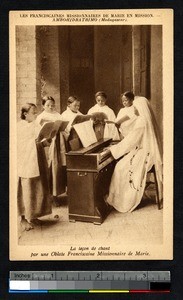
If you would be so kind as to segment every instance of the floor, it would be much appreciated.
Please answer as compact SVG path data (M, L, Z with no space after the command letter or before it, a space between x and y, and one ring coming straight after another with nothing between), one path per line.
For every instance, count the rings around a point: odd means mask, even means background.
M163 209L158 210L154 196L154 192L152 189L148 191L148 199L147 195L142 199L141 203L137 208L137 209L130 213L120 213L113 209L101 225L94 225L93 223L81 222L74 222L76 223L69 222L68 215L68 210L67 195L62 195L59 199L58 206L53 205L53 211L51 215L41 218L41 225L37 226L32 230L23 232L19 226L19 245L65 245L72 242L76 245L81 245L81 244L93 241L99 242L101 240L104 244L105 242L116 243L119 239L119 235L124 243L134 244L139 242L141 243L157 245L163 243Z

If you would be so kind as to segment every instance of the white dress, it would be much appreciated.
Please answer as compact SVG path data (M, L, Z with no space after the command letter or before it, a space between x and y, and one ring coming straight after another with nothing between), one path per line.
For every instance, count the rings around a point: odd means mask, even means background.
M36 125L35 121L33 122L28 122L24 120L21 120L17 125L17 157L17 168L18 176L20 177L27 178L31 178L36 177L40 175L38 164L37 152L36 145L35 141L38 135L38 133L41 127Z
M119 112L118 113L117 118L116 116L116 121L120 120L122 117L126 115L130 118L132 118L135 114L134 109L134 105L130 105L132 106L126 107L121 108Z
M121 133L123 137L127 134L129 130L128 127L130 126L132 125L130 125L132 121L131 120L136 117L134 109L134 106L132 105L129 107L125 107L120 109L120 111L119 111L117 116L115 122L117 122L122 118L126 116L131 119L125 121L120 124L119 130Z
M76 116L81 115L83 114L80 111L74 112L68 107L67 108L61 115L61 120L64 121L69 121L69 123L66 128L65 130L67 134L68 133L70 132L72 123Z
M144 192L146 181L147 172L155 165L160 195L162 198L162 161L152 121L148 100L142 97L138 97L135 102L134 105L137 109L140 115L133 118L129 127L128 128L129 130L123 140L110 148L112 154L115 159L121 159L117 162L111 181L107 202L117 210L120 212L129 212L134 210L140 203Z
M38 115L36 119L36 122L40 124L41 125L46 122L51 121L61 120L61 115L56 111L55 111L51 113L49 113L45 111L44 111Z
M103 113L107 116L108 120L114 122L116 118L116 117L113 110L106 105L102 106L100 106L97 104L88 110L88 115L92 115L94 113L99 112ZM119 134L117 129L115 125L113 124L107 124L106 122L104 129L103 137L106 138L112 138L114 140L120 140Z
M17 148L17 160L18 178L19 176L18 185L18 193L17 197L18 205L18 211L20 216L24 216L29 221L38 217L41 217L51 213L51 203L49 191L48 176L48 171L45 154L43 148L42 143L36 143L36 139L38 135L38 131L40 130L35 121L29 123L25 120L21 120L17 126Z
M60 195L60 194L65 192L66 184L66 175L65 173L66 159L65 155L66 151L64 138L62 133L60 131L60 134L53 138L47 154L48 168L49 166L50 176L50 186L51 194L54 196ZM61 120L61 115L57 112L55 111L51 113L44 111L37 117L36 122L39 124L43 125L45 122Z
M88 113L87 113L88 115L92 114L96 112L101 112L107 115L109 121L113 121L114 122L116 117L113 110L106 105L102 106L100 106L97 104L95 105L89 109Z

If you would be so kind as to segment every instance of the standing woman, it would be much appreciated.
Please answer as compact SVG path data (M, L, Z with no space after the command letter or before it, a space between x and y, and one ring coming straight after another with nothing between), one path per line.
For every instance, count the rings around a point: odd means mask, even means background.
M70 149L70 140L77 137L75 130L72 130L72 127L74 120L77 116L81 116L83 114L79 111L80 107L80 101L78 97L72 95L68 97L67 102L67 107L65 111L61 114L61 120L64 121L69 122L63 134L65 139L66 147L67 151L71 150Z
M90 108L88 112L88 115L93 115L96 120L95 122L97 123L97 118L99 122L99 126L98 127L96 123L95 129L96 135L100 137L99 138L103 137L106 138L111 138L115 140L119 140L120 139L118 131L115 125L116 124L110 124L106 122L109 121L115 122L116 117L114 111L107 105L106 104L107 100L107 96L105 92L104 91L100 91L95 94L96 104L97 102L97 104ZM105 119L105 124L104 122L103 126L100 126L100 119L98 119L98 114L102 116L103 115L107 117L107 119Z
M21 120L18 124L17 129L17 141L18 145L17 154L18 183L18 211L21 218L21 224L24 230L28 230L33 229L34 225L38 218L52 213L49 191L48 178L48 171L47 164L43 147L48 145L50 143L46 140L43 142L35 142L38 135L40 128L35 121L37 114L37 109L34 103L28 103L22 107L21 112Z
M66 151L64 138L62 132L60 132L53 138L50 146L48 150L47 152L46 150L48 164L49 168L49 178L50 190L53 197L53 199L56 205L57 205L57 196L65 192L66 186L66 164L65 153ZM38 115L36 122L41 125L44 125L44 123L52 121L53 122L59 120L61 120L61 115L56 111L55 104L55 100L50 96L45 96L42 100L43 112Z
M42 125L46 122L60 120L60 115L56 110L55 105L55 101L53 97L49 96L44 96L42 100L42 104L43 110L38 116L37 118L37 122L41 125Z
M126 135L125 131L129 132L128 128L134 120L133 121L134 117L136 120L136 115L138 115L138 111L135 108L133 104L134 98L134 94L131 92L128 91L121 95L121 101L123 106L118 113L116 119L115 123L118 125L121 136L121 138Z
M115 159L120 159L117 163L112 177L107 202L117 210L120 212L131 212L140 204L144 191L146 182L147 172L155 165L160 197L162 200L162 156L161 149L158 137L156 133L154 121L149 103L147 99L143 97L135 97L133 104L140 116L136 116L128 127L128 131L124 137L124 139L116 145L110 147L110 151Z
M61 120L64 121L68 121L69 123L65 130L68 135L69 135L71 128L72 123L76 117L77 116L83 114L79 111L80 107L80 100L75 96L69 96L67 100L67 107L65 111L61 114Z
M100 91L95 94L96 105L95 105L89 109L88 114L88 115L92 115L94 113L99 112L104 113L107 117L109 121L113 121L114 122L116 117L113 110L107 105L106 104L107 100L107 96L105 92L104 91Z

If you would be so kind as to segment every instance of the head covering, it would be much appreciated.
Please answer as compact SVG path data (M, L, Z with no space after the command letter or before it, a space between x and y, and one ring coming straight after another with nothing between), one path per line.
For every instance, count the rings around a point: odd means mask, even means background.
M160 200L162 197L162 186L163 178L162 165L163 167L162 160L162 147L157 125L152 109L148 100L144 97L136 96L134 101L133 104L138 111L139 115L144 118L146 126L145 129L143 141L143 147L146 151L150 153L151 160L151 164L156 166L155 167L158 184L160 196Z

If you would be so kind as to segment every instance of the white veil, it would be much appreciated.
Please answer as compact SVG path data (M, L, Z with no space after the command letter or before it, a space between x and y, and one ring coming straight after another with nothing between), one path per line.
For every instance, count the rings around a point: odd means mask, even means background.
M140 116L144 117L146 121L146 132L144 140L144 144L143 146L147 151L151 153L152 165L155 165L156 174L158 183L160 200L161 198L162 200L162 194L163 174L162 169L163 165L162 160L162 149L160 137L159 138L156 121L149 102L145 97L137 96L136 96L133 102L133 104L136 108L138 111Z

